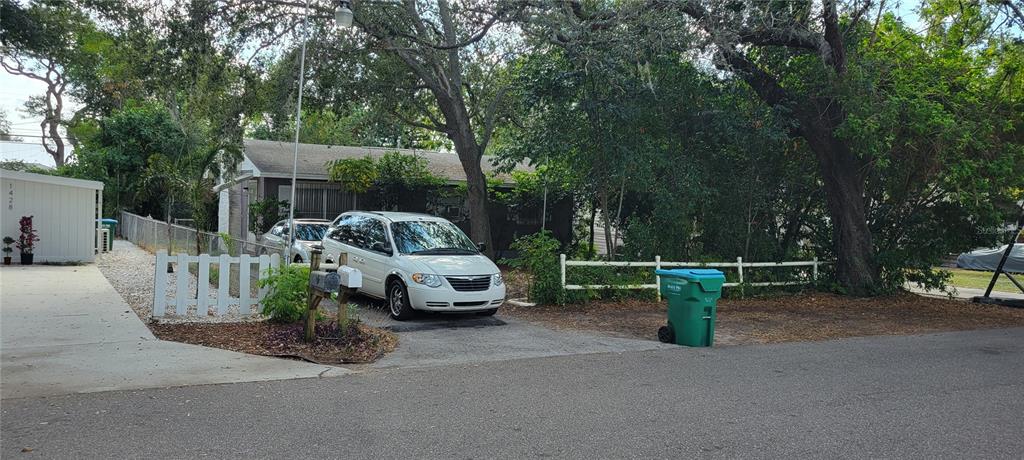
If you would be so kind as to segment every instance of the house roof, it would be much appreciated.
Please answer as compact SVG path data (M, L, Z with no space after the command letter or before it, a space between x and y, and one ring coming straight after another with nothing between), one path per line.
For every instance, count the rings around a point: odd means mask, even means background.
M301 179L327 180L329 174L324 164L331 160L361 158L368 156L378 160L387 153L395 151L426 159L428 168L433 174L450 181L465 182L466 177L458 156L453 152L375 147L360 147L310 144L299 144L297 175ZM294 144L288 142L246 139L244 143L244 154L253 169L253 177L291 177L294 148ZM481 163L482 170L487 173L497 169L486 156ZM508 183L512 183L511 177L506 174L496 176ZM520 164L516 169L533 170L528 165ZM250 165L243 163L243 169Z

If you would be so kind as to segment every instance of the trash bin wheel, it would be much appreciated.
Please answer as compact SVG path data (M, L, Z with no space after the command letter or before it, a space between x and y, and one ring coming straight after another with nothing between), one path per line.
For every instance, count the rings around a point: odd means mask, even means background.
M658 331L658 338L660 342L667 343L674 343L675 339L673 329L668 326L661 326Z

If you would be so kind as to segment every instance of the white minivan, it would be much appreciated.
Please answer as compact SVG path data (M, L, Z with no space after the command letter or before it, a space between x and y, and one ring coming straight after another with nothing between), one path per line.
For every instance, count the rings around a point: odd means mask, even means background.
M411 318L416 310L451 312L476 312L482 315L493 315L505 300L505 287L500 271L458 227L445 219L423 214L392 212L354 212L345 212L332 222L323 239L324 261L337 261L340 253L347 253L348 265L361 270L363 285L358 291L373 298L385 299L393 318L403 320Z

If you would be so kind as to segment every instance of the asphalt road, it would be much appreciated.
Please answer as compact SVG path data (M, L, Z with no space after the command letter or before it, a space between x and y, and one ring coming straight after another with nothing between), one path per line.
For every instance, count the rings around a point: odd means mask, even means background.
M611 458L642 457L676 458L799 457L1024 458L1024 328L906 337L878 337L827 342L706 349L678 349L551 357L425 368L373 370L341 377L97 393L38 399L3 400L1 453L5 458L244 457L450 458L539 457Z

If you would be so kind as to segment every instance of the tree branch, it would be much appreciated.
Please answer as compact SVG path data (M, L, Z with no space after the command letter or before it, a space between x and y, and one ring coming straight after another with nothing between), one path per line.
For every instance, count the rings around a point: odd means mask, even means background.
M846 69L846 65L845 50L841 33L839 29L839 20L837 12L836 0L823 0L823 10L824 40L821 47L822 59L834 69L837 74L843 74Z
M499 107L509 86L502 86L497 92L485 112L484 125L484 130L479 142L480 148L480 153L484 152L489 143L496 125L497 113Z
M429 124L420 122L407 117L396 110L391 110L391 114L402 121L405 124L416 127L445 134L449 131L447 127L434 124L433 121Z
M1005 6L1009 11L1009 15L1017 22L1020 27L1024 27L1024 8L1020 5L1015 4L1013 0L1001 0L999 3Z

